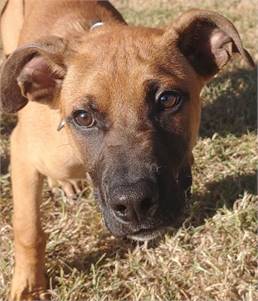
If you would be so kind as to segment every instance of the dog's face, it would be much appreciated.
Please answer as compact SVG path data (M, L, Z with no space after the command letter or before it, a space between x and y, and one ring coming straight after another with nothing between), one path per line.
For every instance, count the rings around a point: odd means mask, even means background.
M81 158L85 163L93 181L96 197L102 210L107 227L116 235L127 235L140 238L150 236L175 222L181 208L184 203L185 187L184 179L191 176L189 171L192 145L196 137L199 122L200 108L199 94L201 85L194 72L178 49L169 49L172 54L170 60L166 58L166 48L162 53L160 47L163 31L126 27L108 27L104 25L81 41L80 48L72 59L64 83L61 97L63 104L63 117L67 125L64 130L68 131L80 153Z
M184 204L185 192L191 184L192 149L195 143L199 126L201 105L199 95L203 84L215 74L229 59L234 52L240 52L250 64L251 59L242 47L238 34L229 21L219 15L197 10L184 14L175 25L163 30L128 27L124 25L103 25L70 44L57 38L52 38L47 44L43 42L23 49L5 64L2 74L11 70L14 59L21 61L17 77L22 93L16 106L7 99L9 93L20 94L20 89L6 91L1 105L8 111L16 111L27 103L27 98L36 101L51 101L51 106L60 109L61 115L66 124L64 129L69 135L93 181L96 198L99 203L107 226L114 235L127 236L137 239L148 239L153 237L163 229L177 222L180 210ZM1 77L3 88L7 85ZM225 26L225 32L220 28Z

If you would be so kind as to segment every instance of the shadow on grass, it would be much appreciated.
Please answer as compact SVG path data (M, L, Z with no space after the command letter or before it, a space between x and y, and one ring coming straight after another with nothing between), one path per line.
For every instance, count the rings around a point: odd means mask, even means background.
M130 241L126 239L121 239L117 238L110 240L111 234L108 233L99 239L94 247L94 251L77 255L72 261L68 263L68 266L84 272L89 273L93 264L96 268L96 266L101 266L106 263L108 259L112 259L117 260L126 258L129 250L133 251L135 248L137 243ZM66 272L70 273L70 269Z
M203 97L206 102L203 108L200 132L200 136L204 138L207 137L211 137L215 132L220 134L222 136L226 135L230 133L238 137L247 132L248 131L252 131L256 129L257 122L256 109L256 81L257 79L256 70L237 69L231 72L224 73L211 81L208 85Z
M257 191L256 184L256 176L255 172L251 174L241 175L229 176L219 181L208 183L206 187L206 193L202 194L194 193L190 202L189 207L186 211L184 215L184 220L188 219L188 225L195 227L199 226L203 224L206 218L210 218L214 215L219 208L225 207L229 209L233 207L235 201L243 196L244 192L247 192L251 194L256 195Z
M202 195L198 194L193 195L188 208L183 217L182 222L178 227L182 226L182 223L187 219L187 226L197 227L203 224L205 219L210 218L215 215L217 210L223 207L232 208L235 200L242 196L245 191L256 195L256 173L251 174L240 176L231 176L221 180L222 181L208 183L206 187L207 192ZM119 239L110 240L110 234L104 234L103 237L100 237L94 248L95 250L91 252L77 255L76 258L68 263L69 267L74 268L85 273L89 273L92 265L103 266L109 259L117 260L125 258L128 254L128 250L133 250L137 243ZM150 247L156 247L159 242L154 242ZM103 261L99 259L103 257ZM69 269L66 273L70 273Z

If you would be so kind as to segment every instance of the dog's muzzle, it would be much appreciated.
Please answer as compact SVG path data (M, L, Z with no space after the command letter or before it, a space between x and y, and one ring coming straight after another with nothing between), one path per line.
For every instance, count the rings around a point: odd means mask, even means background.
M109 157L104 160L99 161L99 165L94 168L93 181L96 194L96 198L99 204L107 227L113 235L123 237L128 237L139 240L147 240L152 239L161 234L169 227L173 226L180 214L181 208L184 203L184 191L188 183L185 182L185 170L176 177L173 174L168 168L164 167L157 168L158 164L154 161L140 160L135 158L121 157L116 152L116 156L111 157L109 151Z

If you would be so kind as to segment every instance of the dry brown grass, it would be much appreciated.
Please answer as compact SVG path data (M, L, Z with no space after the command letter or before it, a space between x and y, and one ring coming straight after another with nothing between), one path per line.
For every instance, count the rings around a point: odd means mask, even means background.
M249 301L258 300L255 278L256 261L256 208L257 204L256 189L256 168L258 160L255 144L256 112L256 72L244 69L242 62L231 65L203 90L204 103L202 123L199 142L195 149L195 159L193 196L184 215L184 222L180 228L167 234L161 241L146 245L139 245L116 239L110 235L103 225L93 199L91 190L88 186L76 202L68 202L61 192L53 197L45 188L43 206L44 216L44 226L49 235L47 251L47 268L50 279L50 286L55 300L192 300L219 300L242 300ZM257 59L258 55L255 42L257 22L256 15L256 1L232 0L227 1L213 0L202 1L168 0L132 0L128 1L114 0L129 22L151 26L162 25L170 21L179 13L192 6L217 10L233 20L240 32L245 44ZM2 163L0 211L0 300L6 300L13 264L11 216L12 208L8 167L8 137L14 121L4 115L1 125L1 153Z

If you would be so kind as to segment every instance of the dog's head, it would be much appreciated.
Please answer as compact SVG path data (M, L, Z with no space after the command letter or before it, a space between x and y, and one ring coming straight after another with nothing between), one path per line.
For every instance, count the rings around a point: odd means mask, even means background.
M94 189L107 226L115 235L132 237L136 239L147 239L156 235L159 231L176 222L184 202L185 194L191 183L192 149L195 143L199 128L201 105L199 95L203 85L215 75L231 58L236 53L240 53L249 65L254 65L251 57L243 47L237 31L227 19L213 12L198 10L192 10L181 16L175 23L163 30L112 24L106 24L90 31L79 38L67 40L56 37L48 37L32 44L23 46L14 52L3 65L1 76L1 99L2 109L7 112L15 112L24 107L29 100L48 104L51 108L60 110L60 118L65 121L64 129L69 135L93 181Z

